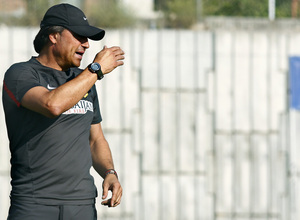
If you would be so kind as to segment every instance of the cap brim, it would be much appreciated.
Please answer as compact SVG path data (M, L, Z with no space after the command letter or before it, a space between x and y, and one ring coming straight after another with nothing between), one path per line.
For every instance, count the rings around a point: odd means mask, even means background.
M105 33L106 32L102 29L92 26L70 26L66 27L66 28L81 36L87 37L88 38L92 40L100 40L104 37Z

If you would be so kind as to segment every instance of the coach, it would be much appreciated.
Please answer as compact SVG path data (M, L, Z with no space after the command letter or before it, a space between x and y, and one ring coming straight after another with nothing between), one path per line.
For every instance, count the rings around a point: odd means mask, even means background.
M3 84L3 103L11 153L11 204L8 219L13 220L19 219L26 220L88 220L97 219L95 200L97 193L93 178L90 173L91 165L104 178L103 185L102 204L113 208L121 203L122 189L115 170L110 149L102 131L101 124L102 119L100 111L95 83L117 67L123 65L124 53L120 47L103 48L84 70L78 68L85 52L89 47L88 39L100 40L104 37L105 31L89 25L87 18L81 10L69 4L60 4L49 8L41 22L40 29L34 41L34 48L39 55L25 62L13 64L5 73ZM113 196L108 200L107 196L110 189Z

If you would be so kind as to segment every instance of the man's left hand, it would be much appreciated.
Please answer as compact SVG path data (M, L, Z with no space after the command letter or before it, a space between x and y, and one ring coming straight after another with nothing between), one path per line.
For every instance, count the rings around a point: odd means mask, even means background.
M102 205L110 207L115 207L119 205L121 201L122 193L122 188L120 183L117 177L114 174L110 174L105 177L105 178L102 185L103 191L102 198L104 201L101 202ZM112 197L109 199L105 200L107 198L109 189L112 193Z

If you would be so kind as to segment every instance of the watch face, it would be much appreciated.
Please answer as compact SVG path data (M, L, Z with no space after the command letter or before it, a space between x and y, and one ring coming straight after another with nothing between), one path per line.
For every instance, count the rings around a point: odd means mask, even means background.
M100 70L100 68L101 68L99 63L92 63L91 65L91 69L96 72Z

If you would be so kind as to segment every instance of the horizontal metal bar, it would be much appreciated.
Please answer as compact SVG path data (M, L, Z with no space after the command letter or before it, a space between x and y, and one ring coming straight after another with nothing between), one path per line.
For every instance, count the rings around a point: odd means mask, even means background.
M131 218L131 220L134 216L135 215L131 212L122 212L118 213L101 213L101 218L118 219L124 219L129 218L127 219Z
M195 94L202 93L207 93L207 89L201 88L169 88L156 88L144 87L140 90L142 90L142 92L149 92L170 93L179 93L192 94L197 93Z
M103 128L104 133L109 134L118 134L122 133L125 134L123 133L128 134L132 134L132 132L133 134L132 129L126 128L121 129L111 128Z
M203 171L143 171L142 169L141 174L146 175L156 175L173 176L203 176L207 175L207 172Z
M228 130L218 129L213 133L216 135L226 135L230 136L235 135L241 135L245 136L258 135L266 136L271 135L277 135L279 134L279 130L270 130L266 131L252 130L248 131L238 130Z
M216 212L216 217L221 218L228 218L232 217L239 218L256 218L264 219L275 218L279 218L281 216L280 214L276 212L272 213L265 212L259 213L251 212Z

